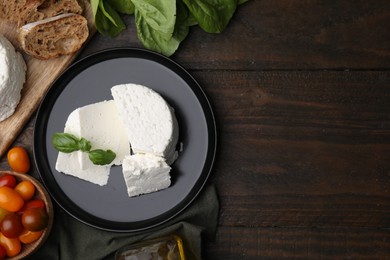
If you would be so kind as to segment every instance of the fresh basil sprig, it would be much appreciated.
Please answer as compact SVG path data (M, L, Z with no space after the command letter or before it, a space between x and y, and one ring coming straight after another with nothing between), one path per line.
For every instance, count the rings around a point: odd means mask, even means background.
M93 164L98 165L104 165L109 164L115 159L116 155L113 151L109 150L105 150L99 149L91 150L91 145L89 141L84 138L78 138L72 134L66 133L55 133L52 138L52 143L55 149L61 152L66 153L70 153L76 151L80 151L88 153L89 158Z
M109 164L115 159L116 155L113 151L109 150L103 151L105 150L99 149L95 149L97 150L93 150L89 151L89 159L96 165L102 165Z
M126 28L123 19L123 15L130 15L134 14L137 33L139 39L145 48L170 56L178 49L180 43L185 39L189 32L190 26L199 25L205 32L212 33L220 33L225 29L235 12L238 6L249 0L143 0L91 0L91 4L94 16L95 24L98 31L103 35L107 34L113 37L117 36L120 32Z

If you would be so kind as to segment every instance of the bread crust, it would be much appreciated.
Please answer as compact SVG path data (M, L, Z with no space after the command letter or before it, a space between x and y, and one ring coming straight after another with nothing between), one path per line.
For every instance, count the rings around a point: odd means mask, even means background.
M30 24L24 26L20 28L19 39L21 45L23 49L27 54L39 59L48 59L73 53L79 50L88 37L89 32L86 19L84 16L76 14L66 14L51 18L47 18L36 23L36 25Z
M81 14L83 13L84 5L82 1L76 0L27 0L19 16L18 21L18 28L26 24L47 18L56 16L61 14L70 13Z
M72 53L78 50L89 36L87 21L83 14L85 5L84 0L0 0L0 18L12 21L18 23L18 38L21 48L28 54L36 58L43 59L48 59ZM38 21L42 21L42 23L34 24Z
M12 1L8 0L0 0L0 18L3 19L15 22L17 22L19 18L20 13L22 12L23 8L28 0L16 0Z

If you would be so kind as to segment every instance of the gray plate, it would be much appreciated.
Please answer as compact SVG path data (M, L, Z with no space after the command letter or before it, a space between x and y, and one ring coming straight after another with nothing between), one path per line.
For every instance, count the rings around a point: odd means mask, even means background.
M175 216L187 207L199 193L207 180L213 165L216 149L216 127L213 113L207 98L199 85L187 71L170 59L150 51L128 48L116 48L93 54L73 64L55 81L39 107L34 130L34 157L41 178L52 197L63 209L79 220L97 228L114 231L139 231L161 224ZM102 187L55 171L55 164L58 152L51 145L51 137L56 132L62 132L68 116L74 109L88 104L111 99L110 89L114 84L135 83L145 85L160 93L175 110L179 125L179 141L182 145L182 149L171 170L172 184L170 188L161 191L132 198L128 197L120 166L112 166L108 184Z

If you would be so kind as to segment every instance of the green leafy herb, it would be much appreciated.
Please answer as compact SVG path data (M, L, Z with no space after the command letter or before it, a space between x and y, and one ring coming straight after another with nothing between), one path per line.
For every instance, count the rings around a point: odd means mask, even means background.
M55 133L52 138L52 142L56 150L66 153L69 153L80 150L83 151L89 151L91 148L90 142L83 138L80 139L71 134L67 133Z
M98 31L103 35L107 34L112 37L116 37L120 32L126 28L126 27L122 19L118 13L107 1L99 0L92 0L91 3L93 2L92 7L94 12L95 20L95 25ZM96 6L97 3L97 8Z
M113 37L117 36L126 27L120 14L124 14L129 15L134 14L138 38L146 48L163 54L170 57L178 48L180 44L187 36L191 26L199 25L205 32L212 33L220 33L225 29L235 12L238 6L249 0L146 0L91 0L91 4L97 30L102 34L107 34Z
M94 164L98 165L102 165L109 164L115 159L116 155L113 151L109 150L105 151L100 149L91 150L91 145L89 141L84 138L78 138L72 134L66 133L55 133L52 138L52 143L55 149L61 152L70 153L76 151L80 151L88 153L90 159Z
M136 12L138 17L142 16L145 22L152 28L158 32L165 34L168 39L172 36L175 27L176 17L176 0L163 0L165 1L157 0L131 0L134 4Z
M182 40L186 37L189 31L188 27L182 26L174 31L173 35L168 34L154 29L144 18L136 8L135 14L138 36L140 40L146 48L153 50L168 56L172 55L177 49Z
M115 159L116 155L113 151L109 150L103 151L105 150L99 149L95 149L97 150L92 150L88 153L89 157L90 160L96 165L104 165L109 164Z
M120 13L129 15L134 14L134 11L135 7L131 0L108 0L108 3L116 10Z
M237 5L237 0L183 0L186 5L191 13L193 14L199 25L203 30L209 33L220 33L224 30L234 13L236 9Z

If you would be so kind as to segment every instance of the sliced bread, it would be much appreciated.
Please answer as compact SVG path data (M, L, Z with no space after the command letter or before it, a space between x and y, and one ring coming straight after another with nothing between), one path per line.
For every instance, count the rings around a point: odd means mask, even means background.
M83 1L79 0L28 0L22 9L22 10L19 16L18 23L18 28L26 24L30 23L47 18L56 16L62 14L69 13L82 14L83 12L84 5Z
M21 46L26 53L36 58L43 59L47 59L73 53L80 49L80 48L87 38L89 33L86 18L81 15L68 13L69 14L63 14L24 25L20 28L19 39Z
M30 0L17 0L13 1L7 0L0 0L0 18L3 19L11 21L17 22L19 18L19 16L22 12L27 2L32 1ZM34 1L38 1L42 2L45 0L32 0Z

